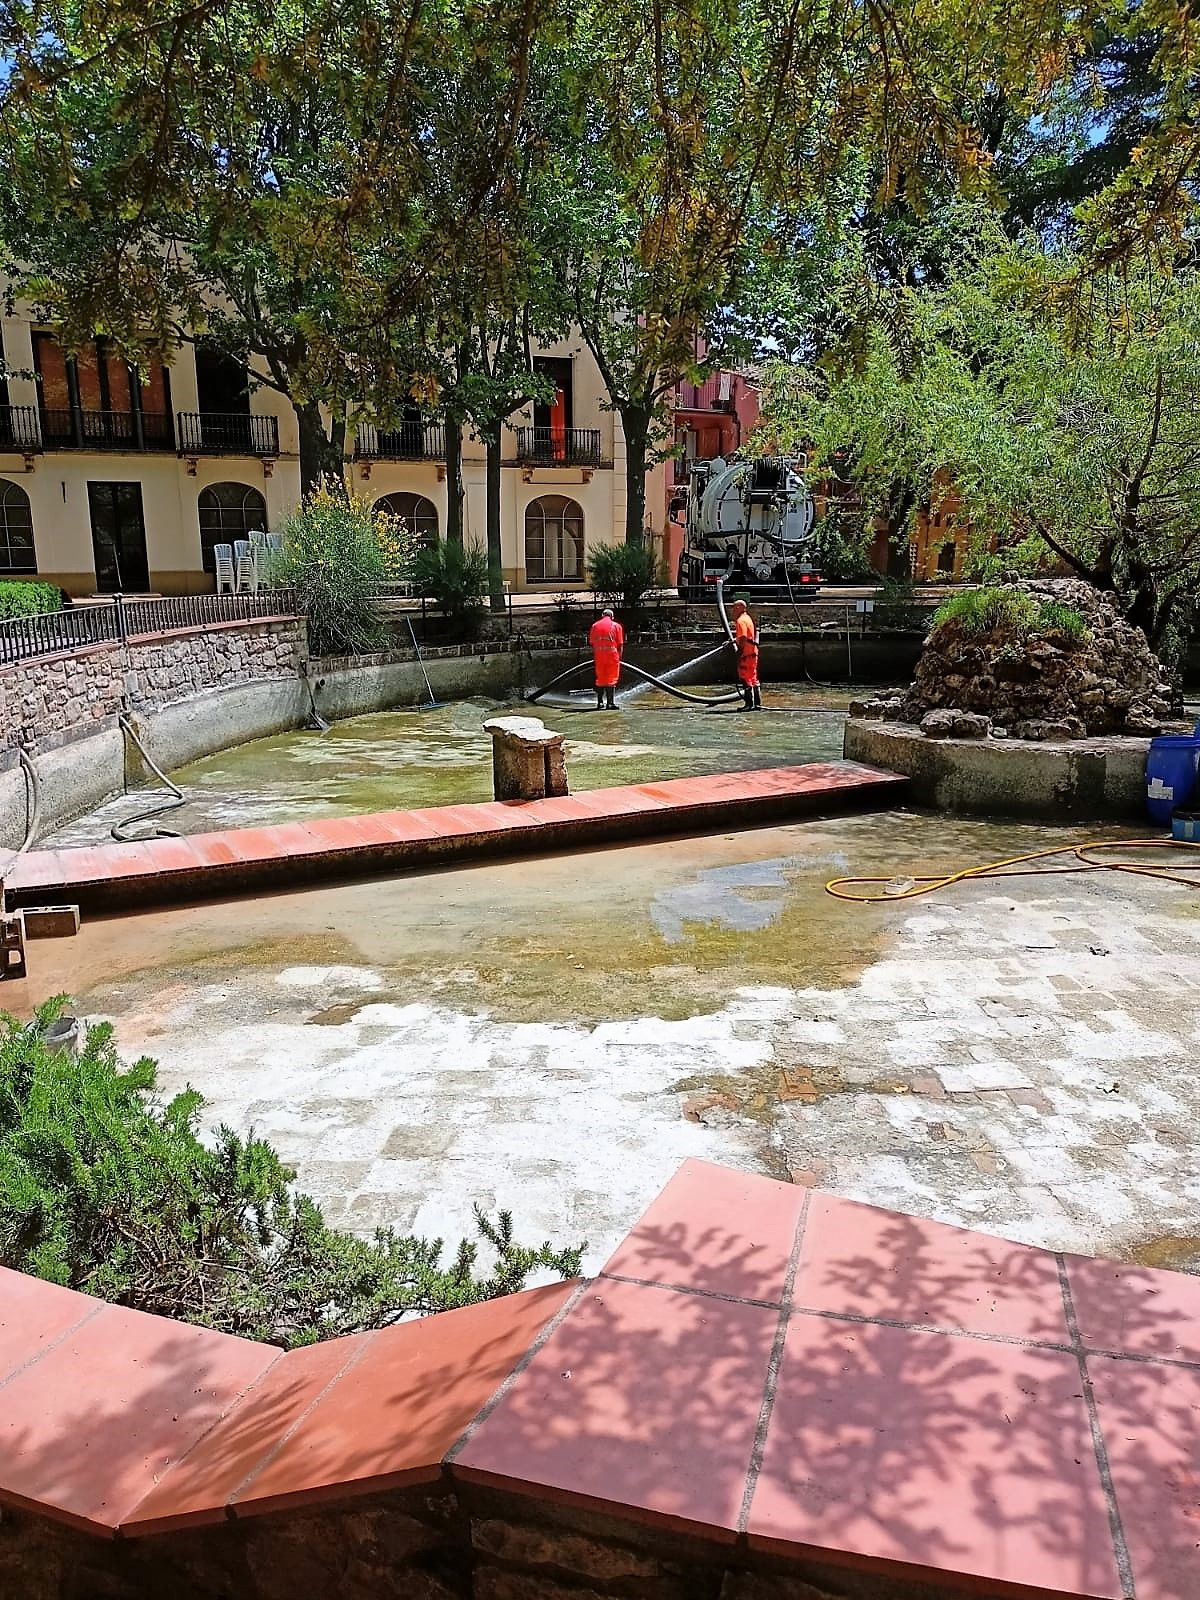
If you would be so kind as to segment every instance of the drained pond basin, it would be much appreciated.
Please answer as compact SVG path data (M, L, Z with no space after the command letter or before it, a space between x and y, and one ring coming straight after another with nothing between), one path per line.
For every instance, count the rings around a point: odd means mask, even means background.
M594 1268L684 1157L694 1154L1053 1248L1190 1264L1200 1186L1200 1092L1189 1066L1200 1031L1200 915L1187 889L1105 872L962 885L933 899L867 908L825 896L825 880L843 874L913 876L1069 842L1077 832L890 812L471 867L87 923L77 939L36 944L30 981L11 986L11 1009L66 991L86 1017L112 1019L123 1052L157 1057L164 1092L194 1085L207 1097L205 1120L267 1135L335 1221L364 1232L385 1224L455 1240L471 1228L471 1204L511 1207L522 1236L587 1243ZM436 767L437 724L423 716L405 738L431 742L417 769Z

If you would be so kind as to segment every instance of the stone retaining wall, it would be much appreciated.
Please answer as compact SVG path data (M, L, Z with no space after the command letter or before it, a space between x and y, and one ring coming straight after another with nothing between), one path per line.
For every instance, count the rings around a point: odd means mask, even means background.
M731 1547L654 1530L606 1516L502 1497L472 1487L432 1486L369 1496L327 1509L297 1510L138 1539L101 1540L27 1513L4 1511L0 1519L0 1592L17 1600L71 1600L102 1595L107 1600L213 1600L214 1595L246 1600L293 1600L309 1596L342 1600L944 1600L947 1590L918 1582L791 1560L775 1563Z
M845 724L844 755L853 760L909 776L912 801L944 811L1056 821L1145 818L1145 768L1149 739L1121 736L1035 743L1008 739L929 739L911 725L853 718Z
M0 743L10 751L22 742L33 756L97 732L122 709L151 709L215 688L256 680L296 678L304 655L303 624L293 617L239 622L91 647L75 653L20 662L0 668Z

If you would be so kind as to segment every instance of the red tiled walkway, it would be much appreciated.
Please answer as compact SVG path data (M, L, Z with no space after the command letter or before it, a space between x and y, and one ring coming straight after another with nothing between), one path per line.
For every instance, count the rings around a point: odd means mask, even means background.
M138 1536L450 1477L465 1496L473 1483L683 1532L716 1545L930 1579L960 1592L1066 1600L1194 1600L1200 1592L1200 1279L1058 1255L698 1162L686 1163L592 1283L554 1286L289 1353L95 1302L66 1290L0 1270L0 1500L100 1533Z
M601 789L532 802L490 802L359 815L97 847L30 852L16 861L6 886L13 907L77 903L89 909L112 909L139 903L182 901L206 895L229 895L304 882L438 865L456 857L535 853L660 833L700 832L715 827L776 821L815 812L894 803L907 790L908 778L850 762L832 762Z

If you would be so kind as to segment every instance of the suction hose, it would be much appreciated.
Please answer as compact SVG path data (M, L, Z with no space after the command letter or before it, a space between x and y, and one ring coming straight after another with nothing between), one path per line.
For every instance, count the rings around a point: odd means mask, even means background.
M652 684L681 701L697 705L714 706L742 698L739 692L733 692L714 697L708 697L691 694L650 673L628 661L622 661L622 670L632 672L635 676ZM556 686L575 675L592 670L592 662L584 661L575 664L539 688L525 696L527 703L534 703Z
M127 831L138 824L151 821L167 811L178 809L186 804L186 798L182 791L155 763L125 713L120 713L118 722L125 736L132 741L150 770L170 792L169 797L144 811L115 824L110 831L113 839L118 842L137 842L137 838L179 837L178 832L153 821L152 833L131 837Z

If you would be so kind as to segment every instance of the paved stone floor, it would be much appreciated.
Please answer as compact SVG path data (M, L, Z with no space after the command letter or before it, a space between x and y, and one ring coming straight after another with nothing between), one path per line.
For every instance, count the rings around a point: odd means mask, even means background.
M112 1017L122 1049L157 1056L166 1091L193 1084L207 1096L206 1118L269 1136L335 1220L364 1231L386 1224L454 1238L471 1227L471 1204L512 1207L523 1235L589 1243L588 1262L597 1266L686 1155L822 1186L844 1196L996 1232L1032 1244L1177 1266L1200 1265L1200 1086L1200 898L1188 890L1125 874L1043 875L956 887L930 899L871 909L840 904L821 892L835 872L928 872L1078 838L1077 833L892 814L814 822L699 840L664 841L530 863L516 862L89 924L78 940L35 945L26 1001L67 989L86 1015Z

